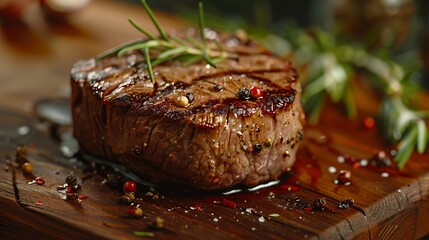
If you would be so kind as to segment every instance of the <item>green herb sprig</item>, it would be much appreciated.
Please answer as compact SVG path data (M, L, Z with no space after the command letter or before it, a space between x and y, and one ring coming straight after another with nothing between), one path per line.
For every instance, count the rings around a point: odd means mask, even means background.
M179 60L183 62L187 65L203 60L212 67L216 67L216 64L229 58L234 59L238 59L237 55L224 50L219 42L215 41L217 49L215 50L209 48L205 34L205 27L203 5L200 1L199 6L199 19L200 41L191 36L186 36L186 39L180 39L176 37L168 35L145 0L140 0L146 12L157 29L159 34L159 37L149 32L144 29L132 19L128 19L129 23L139 31L145 35L147 39L134 41L105 52L97 56L96 59L99 60L111 56L116 56L121 57L131 51L143 51L145 60L150 78L155 83L155 79L153 71L153 66L171 60Z
M407 106L406 102L410 102L411 97L406 88L407 84L411 84L412 73L416 71L417 67L406 68L390 60L383 59L355 46L336 43L333 35L316 29L310 35L303 32L295 32L291 43L294 47L295 55L299 65L306 65L307 81L304 86L303 97L303 103L310 122L317 122L325 101L329 98L336 103L342 103L345 107L348 116L352 118L357 114L351 91L352 85L352 70L365 70L368 74L370 82L382 97L379 111L377 116L381 132L386 141L397 146L397 152L394 158L399 168L403 168L415 149L419 153L425 153L429 140L426 122L429 118L429 112L413 110Z

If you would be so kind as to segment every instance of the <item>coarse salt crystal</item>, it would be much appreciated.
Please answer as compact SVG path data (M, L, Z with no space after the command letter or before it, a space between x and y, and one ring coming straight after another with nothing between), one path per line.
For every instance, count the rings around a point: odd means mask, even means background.
M337 169L333 166L330 166L328 169L329 173L336 173Z
M364 167L368 165L369 161L366 159L361 159L360 164L363 168Z
M380 174L382 175L381 176L385 178L389 177L389 173L385 172L384 172Z
M344 163L345 161L345 160L344 156L339 156L338 155L337 160L339 163Z

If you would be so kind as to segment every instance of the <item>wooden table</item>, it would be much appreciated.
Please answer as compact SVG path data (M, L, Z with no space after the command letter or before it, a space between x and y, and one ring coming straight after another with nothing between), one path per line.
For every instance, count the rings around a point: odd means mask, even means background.
M150 231L156 239L402 239L418 239L429 234L429 154L419 155L415 153L402 172L392 168L358 167L350 163L350 159L368 159L380 149L390 149L383 144L376 131L362 128L363 117L372 115L376 109L376 98L363 91L358 83L357 89L363 101L359 109L361 117L348 121L338 109L330 106L324 111L320 123L315 126L306 126L304 139L293 171L276 185L254 191L245 191L233 194L190 192L140 186L141 207L144 212L143 218L133 219L127 214L128 206L119 203L122 192L105 183L106 174L91 174L83 170L88 167L78 159L64 157L60 151L58 136L52 133L67 133L71 126L59 126L48 122L42 123L33 109L41 99L66 104L69 88L69 71L75 60L91 57L106 49L139 36L138 32L129 26L126 19L132 17L144 23L149 21L141 9L116 2L98 0L93 2L87 9L71 17L68 25L60 24L37 25L26 28L10 28L3 26L0 35L0 219L0 239L24 239L73 238L138 239L133 231ZM10 165L8 159L13 161L18 144L27 147L35 176L41 176L45 181L44 185L28 184L32 179ZM89 196L80 202L62 199L57 189L70 174L75 174L81 184L79 194ZM340 170L350 170L352 175L350 185L338 185L334 182ZM174 18L161 14L162 23L170 28L183 27L183 23ZM322 197L327 200L327 206L323 211L312 207L314 200ZM155 230L151 226L157 216L165 220L165 229ZM339 202L347 199L354 199L354 205L346 209L338 208ZM222 203L224 198L236 204L236 208L231 208ZM337 160L345 155L347 162L341 163Z

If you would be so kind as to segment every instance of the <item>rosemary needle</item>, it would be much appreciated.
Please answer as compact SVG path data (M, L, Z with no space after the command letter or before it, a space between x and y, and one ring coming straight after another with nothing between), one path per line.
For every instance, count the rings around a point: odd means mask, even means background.
M121 57L130 52L135 51L143 51L144 56L151 81L155 82L153 70L153 66L172 60L178 60L183 62L183 64L188 65L203 60L212 67L216 67L216 63L223 61L228 58L233 59L238 59L237 54L226 52L219 42L215 42L217 46L217 50L210 50L208 47L207 39L205 35L205 25L203 4L199 2L199 25L200 41L191 36L186 36L182 39L168 35L151 9L145 0L141 0L143 7L158 31L159 37L147 31L132 19L128 19L129 23L146 37L146 39L134 41L120 46L114 49L104 52L96 57L97 60L116 55L116 56Z

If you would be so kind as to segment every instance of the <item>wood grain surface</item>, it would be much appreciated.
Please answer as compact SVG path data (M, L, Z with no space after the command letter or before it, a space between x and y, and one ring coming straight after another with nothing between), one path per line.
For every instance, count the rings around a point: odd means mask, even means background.
M158 187L139 186L138 201L143 212L143 218L134 218L127 214L128 206L120 203L121 190L108 182L109 167L89 170L89 160L79 155L67 159L61 151L61 136L70 132L71 125L59 125L45 120L36 109L43 99L47 102L59 103L59 113L67 112L67 98L69 91L69 72L72 64L79 59L91 57L102 51L121 43L138 37L139 33L129 26L126 19L130 17L147 24L148 19L141 9L118 2L100 0L94 2L87 8L71 17L67 24L46 23L43 27L19 29L2 24L0 38L0 239L138 239L134 231L147 231L153 233L155 239L420 239L429 233L429 154L414 154L404 170L400 171L395 168L360 167L350 161L354 159L369 159L380 150L389 151L389 147L384 145L375 129L365 129L362 124L364 118L372 115L377 108L377 97L370 94L357 81L355 90L359 99L359 117L354 120L347 120L339 108L331 105L324 111L319 125L306 125L304 140L300 148L297 161L292 171L273 186L253 191L245 190L239 193L225 195L221 193L194 192ZM64 183L66 178L73 173L80 184L79 195L89 196L80 203L74 200L63 200L57 188ZM17 146L25 146L29 153L29 160L33 166L33 176L24 175L21 170L12 166ZM338 185L334 182L340 170L351 171L351 185ZM172 29L184 27L184 23L172 17L161 14L162 23ZM314 209L313 200L324 197L328 205L322 210ZM338 208L340 201L353 198L355 205L346 209ZM165 220L164 229L154 229L152 225L157 216ZM45 181L44 185L29 184L34 176L41 176ZM231 208L222 203L224 198L236 204L236 208ZM349 161L342 163L337 160L340 155ZM428 94L421 96L423 102L429 99Z

